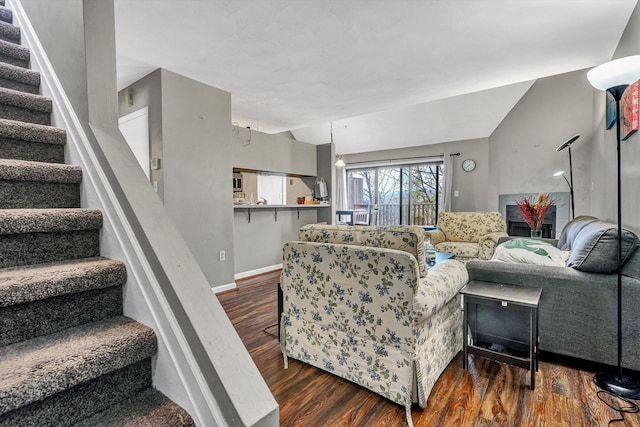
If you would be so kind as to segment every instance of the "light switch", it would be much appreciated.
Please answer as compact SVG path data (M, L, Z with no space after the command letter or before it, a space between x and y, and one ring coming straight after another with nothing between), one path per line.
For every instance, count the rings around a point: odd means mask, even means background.
M454 190L454 197L459 197L459 192L458 190Z

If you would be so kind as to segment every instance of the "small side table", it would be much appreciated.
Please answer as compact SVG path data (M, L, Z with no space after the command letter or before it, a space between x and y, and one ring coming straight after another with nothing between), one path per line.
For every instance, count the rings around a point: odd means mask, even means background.
M448 253L435 251L432 258L429 258L429 256L427 253L427 263L428 267L432 267L439 263L448 259L455 259L455 254Z
M538 343L539 339L538 332L538 307L542 289L480 281L471 281L460 291L462 295L464 312L463 325L463 370L468 368L468 353L475 354L520 367L529 369L531 373L530 390L535 389L535 373L538 369ZM478 324L477 306L496 307L500 310L526 311L529 318L529 327L528 358L504 353L487 348L478 346L478 337L479 329L483 326ZM474 325L469 325L469 314L471 309L475 310ZM470 327L473 340L472 345L468 344L467 332ZM510 342L509 338L501 337L502 342ZM516 344L516 340L511 342Z

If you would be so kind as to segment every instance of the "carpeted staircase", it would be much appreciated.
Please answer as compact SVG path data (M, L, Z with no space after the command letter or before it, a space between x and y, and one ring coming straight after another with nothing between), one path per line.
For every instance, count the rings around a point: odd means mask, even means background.
M99 238L102 219L101 211L80 209L81 168L64 164L65 131L50 126L52 101L39 95L40 74L29 70L29 50L20 45L20 29L12 25L12 12L0 1L0 147L0 426L65 426L69 425L104 426L188 426L195 424L186 411L152 387L151 358L157 351L157 341L153 330L123 315L122 287L126 280L125 266L120 262L100 257Z

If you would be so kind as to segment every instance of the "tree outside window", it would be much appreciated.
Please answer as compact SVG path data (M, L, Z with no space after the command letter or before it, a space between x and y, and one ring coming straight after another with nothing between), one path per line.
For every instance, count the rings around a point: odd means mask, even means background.
M347 175L348 187L347 191L349 209L369 209L373 204L378 206L378 225L404 225L409 224L430 226L436 224L443 188L442 162L427 163L402 166L349 169Z

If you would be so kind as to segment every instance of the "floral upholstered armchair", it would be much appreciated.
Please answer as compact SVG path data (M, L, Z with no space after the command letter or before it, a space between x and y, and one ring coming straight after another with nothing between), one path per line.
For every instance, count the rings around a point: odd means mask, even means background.
M420 227L392 227L309 225L299 230L299 240L286 243L283 248L283 268L281 278L283 297L280 337L286 368L288 358L296 359L332 373L369 389L405 407L410 426L412 401L424 408L431 390L439 376L462 347L462 316L459 291L469 279L464 263L454 260L444 261L426 270L423 231Z
M472 259L491 259L499 238L508 236L506 232L506 223L499 212L441 212L438 217L438 227L436 231L427 232L432 244L437 251L451 253L460 261L466 261Z

